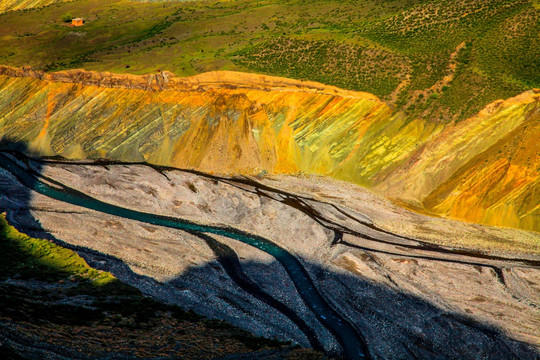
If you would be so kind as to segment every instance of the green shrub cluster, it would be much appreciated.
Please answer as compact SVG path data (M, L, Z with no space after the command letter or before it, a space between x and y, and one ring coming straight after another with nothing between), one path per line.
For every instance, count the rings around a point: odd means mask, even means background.
M316 81L344 88L369 92L381 96L389 95L397 86L407 72L407 60L404 56L380 49L374 49L364 46L339 42L332 40L322 41L295 39L281 36L255 46L239 51L232 56L233 61L255 71L298 79Z

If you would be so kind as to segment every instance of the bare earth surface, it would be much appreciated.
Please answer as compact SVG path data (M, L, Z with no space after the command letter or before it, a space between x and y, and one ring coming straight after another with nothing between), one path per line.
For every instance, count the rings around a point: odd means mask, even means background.
M143 165L64 163L51 161L45 164L32 162L32 166L45 176L103 201L136 210L190 220L198 223L230 226L271 240L299 258L323 296L343 316L356 325L365 338L373 358L476 359L538 358L540 349L540 234L532 232L483 226L425 216L402 209L360 187L324 178L281 176L229 179ZM109 271L120 279L165 302L178 304L206 316L225 320L258 335L288 340L309 347L318 342L329 354L340 354L340 346L334 337L317 319L298 294L288 275L278 262L268 254L237 241L217 236L202 236L107 215L57 201L28 190L9 173L0 169L0 204L15 227L34 236L51 237L81 254L91 266Z

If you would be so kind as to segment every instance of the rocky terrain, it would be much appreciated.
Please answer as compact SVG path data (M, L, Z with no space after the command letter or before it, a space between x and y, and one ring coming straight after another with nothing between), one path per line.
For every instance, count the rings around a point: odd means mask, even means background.
M146 76L120 75L73 70L52 74L34 71L29 68L18 69L0 66L0 132L4 138L24 142L41 155L59 155L75 159L96 158L167 165L221 174L319 174L364 185L417 210L482 223L539 231L538 195L540 150L536 138L540 130L539 90L531 90L510 99L496 101L474 116L455 124L444 124L421 118L411 118L400 112L396 112L376 97L367 93L342 90L316 83L234 72L214 72L187 78L177 78L166 72Z
M540 7L537 0L363 0L359 1L305 0L0 0L0 349L1 359L283 359L540 359Z
M489 227L424 216L393 205L383 198L354 185L324 178L280 175L262 177L226 178L146 165L24 161L4 153L21 166L30 166L54 187L77 190L104 202L147 213L163 215L218 227L225 226L268 239L297 257L316 284L317 290L342 317L357 327L368 347L370 357L377 359L400 358L538 359L540 340L540 280L539 235L535 232ZM222 319L256 334L323 349L330 355L338 355L343 352L340 342L307 305L280 262L267 253L225 236L178 230L110 215L53 199L28 189L4 168L1 172L1 203L9 221L19 229L34 236L47 237L78 252L91 266L109 271L119 279L164 302L180 305L209 317Z
M8 360L31 359L179 359L214 359L231 358L308 360L325 358L322 353L281 342L257 337L221 321L204 318L192 312L186 312L176 306L163 304L143 295L136 289L120 282L109 273L91 268L85 261L72 251L55 244L51 240L31 238L9 225L3 213L0 217L0 248L3 258L0 269L0 358Z

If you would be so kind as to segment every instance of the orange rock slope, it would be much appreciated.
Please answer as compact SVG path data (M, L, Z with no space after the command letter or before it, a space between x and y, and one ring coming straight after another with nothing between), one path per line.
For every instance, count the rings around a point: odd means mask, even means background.
M72 0L0 0L0 13L7 12L7 11L24 10L39 7L45 6L57 3L63 2L74 1Z
M139 76L89 72L78 70L47 74L26 69L0 67L0 133L3 137L28 143L33 150L45 155L57 154L70 158L105 158L129 161L142 161L223 174L312 173L336 177L370 187L387 195L431 212L476 222L540 231L539 158L540 115L538 91L531 90L514 98L492 104L472 118L454 125L435 123L426 119L407 118L402 114L393 112L387 105L371 94L343 90L317 83L235 72L212 72L188 78L175 78L170 72Z

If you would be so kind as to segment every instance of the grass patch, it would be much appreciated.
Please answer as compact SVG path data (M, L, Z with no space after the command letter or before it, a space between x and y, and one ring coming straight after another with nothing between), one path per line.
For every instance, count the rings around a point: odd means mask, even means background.
M48 282L68 281L75 281L79 283L78 292L116 294L133 294L140 293L135 289L122 283L109 273L92 268L77 254L71 250L63 248L48 240L32 238L20 232L8 223L4 215L0 215L0 251L2 258L0 265L0 279L5 279L13 277L24 280L36 280Z
M290 38L281 36L253 47L241 50L232 55L233 61L256 71L292 78L317 81L343 88L367 91L380 96L385 96L391 93L408 72L407 59L400 55L381 49L374 49L362 45L338 42L334 40L307 40Z

